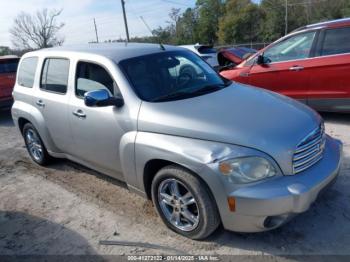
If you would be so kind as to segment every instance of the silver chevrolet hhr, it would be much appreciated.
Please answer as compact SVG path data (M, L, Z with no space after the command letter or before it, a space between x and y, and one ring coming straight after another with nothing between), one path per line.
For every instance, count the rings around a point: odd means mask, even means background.
M232 82L222 78L205 62L195 54L182 48L152 44L97 44L88 46L48 49L27 53L22 57L13 94L15 100L12 110L13 119L22 134L30 156L37 164L44 165L54 158L66 158L123 181L127 184L130 190L151 199L164 223L171 229L189 238L200 239L207 237L221 224L228 230L243 232L255 232L273 229L282 225L296 214L306 211L324 189L334 181L339 172L342 143L325 134L323 121L317 113L298 102L272 92Z

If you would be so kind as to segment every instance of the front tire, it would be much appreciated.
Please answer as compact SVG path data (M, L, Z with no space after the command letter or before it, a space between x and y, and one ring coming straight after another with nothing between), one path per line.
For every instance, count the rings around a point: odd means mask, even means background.
M48 164L51 159L51 158L48 153L45 146L42 141L39 134L35 128L31 123L28 123L24 125L22 132L26 147L29 154L33 161L38 164L44 166Z
M198 240L206 238L216 230L220 223L220 219L216 204L207 187L202 181L193 174L183 168L175 166L167 166L159 171L154 178L152 182L152 199L158 213L167 227L180 234L189 238Z

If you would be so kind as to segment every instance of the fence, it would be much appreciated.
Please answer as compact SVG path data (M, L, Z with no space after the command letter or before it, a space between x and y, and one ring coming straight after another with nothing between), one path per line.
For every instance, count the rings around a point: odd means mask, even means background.
M217 49L223 48L238 47L245 47L254 49L259 50L265 47L271 43L264 42L262 43L242 43L238 44L226 45L216 46Z

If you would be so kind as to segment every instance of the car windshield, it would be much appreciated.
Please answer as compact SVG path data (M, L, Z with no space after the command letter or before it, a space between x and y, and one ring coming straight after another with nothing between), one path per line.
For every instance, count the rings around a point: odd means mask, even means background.
M183 99L201 95L219 90L228 86L231 82L221 77L204 61L199 57L191 52L187 51L169 51L127 59L120 62L119 64L131 83L135 91L140 98L145 101L154 102L169 101Z
M13 59L9 60L0 60L0 74L3 73L15 73L17 70L18 63L19 59Z
M198 52L201 54L216 54L217 50L216 52L216 49L208 47L200 47L202 48L198 48Z

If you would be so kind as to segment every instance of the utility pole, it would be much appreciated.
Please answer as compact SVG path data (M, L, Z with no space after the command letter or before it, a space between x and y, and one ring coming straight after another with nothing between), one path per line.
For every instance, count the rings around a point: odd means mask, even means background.
M95 19L94 17L93 22L94 20L94 25L95 29L96 39L97 43L99 43L98 33Z
M285 0L285 35L287 35L288 31L288 0Z
M121 0L122 7L124 20L126 34L127 40L128 43L130 41L129 37L129 33L128 28L126 15L125 8L125 1L123 0Z
M312 1L310 0L308 0L307 6L308 14L308 22L309 24L312 20Z

